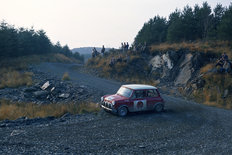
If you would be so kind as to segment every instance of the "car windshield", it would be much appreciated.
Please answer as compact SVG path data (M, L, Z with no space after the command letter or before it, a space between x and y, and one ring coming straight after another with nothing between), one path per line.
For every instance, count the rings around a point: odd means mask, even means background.
M130 98L129 97L131 96L132 92L132 90L124 87L122 87L117 91L117 95L118 94L122 96Z

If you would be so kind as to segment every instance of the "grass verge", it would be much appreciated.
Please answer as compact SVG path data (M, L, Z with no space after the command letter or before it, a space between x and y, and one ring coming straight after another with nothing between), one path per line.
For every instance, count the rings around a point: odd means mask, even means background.
M6 100L0 100L0 120L4 120L6 119L10 120L14 120L21 117L34 118L39 117L44 118L49 116L60 117L62 116L66 113L76 114L91 113L95 113L99 111L100 111L100 107L96 104L91 102L73 103L45 104L40 105L32 103L14 103L10 101Z

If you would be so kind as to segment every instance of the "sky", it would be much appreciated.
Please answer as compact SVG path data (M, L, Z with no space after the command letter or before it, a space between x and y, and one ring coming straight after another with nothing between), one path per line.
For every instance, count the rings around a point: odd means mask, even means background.
M0 21L4 21L11 25L15 25L16 28L20 27L29 28L33 26L35 30L43 29L54 44L58 41L63 45L67 45L71 48L95 46L100 48L103 44L106 47L120 48L121 42L126 42L133 43L135 37L145 22L157 15L168 18L169 14L177 8L182 10L184 6L188 5L192 7L196 4L202 5L205 0L129 0L0 0ZM232 0L207 0L208 4L213 8L219 3L228 7Z

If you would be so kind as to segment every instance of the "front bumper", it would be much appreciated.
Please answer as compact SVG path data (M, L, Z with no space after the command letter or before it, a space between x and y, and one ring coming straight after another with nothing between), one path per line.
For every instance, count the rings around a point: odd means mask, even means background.
M100 105L100 107L108 111L115 113L117 113L117 111L113 106L113 105L105 102L101 102Z

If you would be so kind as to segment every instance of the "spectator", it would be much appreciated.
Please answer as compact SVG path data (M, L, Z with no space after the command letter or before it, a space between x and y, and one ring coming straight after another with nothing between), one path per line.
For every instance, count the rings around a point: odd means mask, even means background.
M129 48L129 43L128 42L125 44L125 48L127 52Z
M124 43L122 41L121 46L121 48L124 53Z
M222 59L225 61L228 61L228 55L224 52L222 55Z
M93 58L99 55L99 54L95 47L92 49L92 56Z
M95 46L92 50L92 58L96 57L95 56Z
M220 66L219 71L219 72L223 73L221 72L226 72L227 73L231 71L231 66L232 68L231 63L229 60L228 55L224 52L221 56L216 64L216 68L218 66Z
M103 44L101 51L101 52L103 56L105 52L105 48Z

